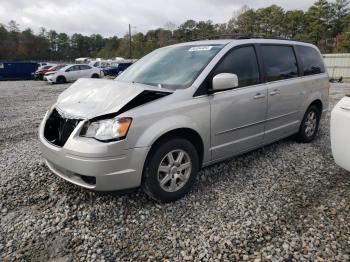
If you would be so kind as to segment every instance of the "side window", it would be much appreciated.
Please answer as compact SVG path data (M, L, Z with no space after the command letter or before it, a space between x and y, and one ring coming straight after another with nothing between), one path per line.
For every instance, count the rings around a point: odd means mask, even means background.
M297 46L297 51L301 60L301 61L303 68L303 75L305 76L317 74L326 72L325 71L325 69L324 64L320 55L317 50L311 47L307 46Z
M77 65L71 67L67 70L70 71L78 71L79 70L79 66Z
M91 69L91 67L87 65L80 65L79 68L80 66L80 70L86 70Z
M298 77L298 70L297 61L292 47L290 46L266 45L262 45L262 50L265 67L266 77L267 82L275 81L297 77Z
M249 46L247 47L240 47L242 48L232 50L229 54L225 56L223 60L219 62L218 66L214 70L213 76L222 73L232 73L238 76L239 83L239 87L243 87L251 85L259 84L259 69L255 52L254 47Z

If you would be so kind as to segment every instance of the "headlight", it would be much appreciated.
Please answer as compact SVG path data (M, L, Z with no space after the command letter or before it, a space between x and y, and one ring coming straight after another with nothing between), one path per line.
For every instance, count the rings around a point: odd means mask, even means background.
M112 119L100 120L86 123L82 130L80 135L84 137L94 138L101 141L106 141L119 140L125 138L129 129L132 119L130 118L114 118Z

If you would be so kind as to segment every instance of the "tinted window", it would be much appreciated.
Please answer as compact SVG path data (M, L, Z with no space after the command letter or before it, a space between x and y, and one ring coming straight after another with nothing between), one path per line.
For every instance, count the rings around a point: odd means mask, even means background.
M79 66L77 65L71 67L67 70L70 71L78 71L79 70Z
M326 72L325 71L324 64L320 55L317 50L311 47L307 46L297 46L297 50L303 67L303 73L305 76L310 75L322 73Z
M241 87L257 84L259 83L259 71L255 51L253 47L249 46L250 47L243 47L232 51L227 55L224 58L218 65L214 71L214 76L221 73L232 73L238 75L239 85Z
M86 70L91 69L91 67L87 65L80 65L79 68L80 66L80 70Z
M262 49L265 66L265 70L268 82L292 78L298 76L298 70L296 58L292 47L288 46L276 46L270 45L268 46L262 46Z

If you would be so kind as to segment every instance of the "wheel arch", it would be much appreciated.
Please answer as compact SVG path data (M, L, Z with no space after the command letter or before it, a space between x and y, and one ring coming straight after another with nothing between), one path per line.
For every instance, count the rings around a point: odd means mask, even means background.
M323 109L323 105L321 100L319 99L317 99L313 101L308 107L308 108L313 105L314 105L319 109L321 114L322 114Z
M149 158L160 144L169 139L177 137L178 138L183 138L187 140L191 143L192 143L196 150L198 154L199 160L199 166L201 166L203 161L204 153L204 143L202 138L198 132L191 128L176 128L168 131L162 134L158 137L155 140L152 144L149 151L148 152L145 161L144 168Z
M316 107L320 109L320 111L321 115L324 109L324 102L325 102L322 95L318 92L314 92L316 93L313 93L304 101L303 106L303 110L300 111L300 119L302 119L307 111L311 105L315 105Z
M99 78L100 76L98 73L94 72L93 74L92 72L91 78Z
M63 75L60 75L56 77L56 83L59 78L63 78L65 82L66 80L67 82L67 78Z

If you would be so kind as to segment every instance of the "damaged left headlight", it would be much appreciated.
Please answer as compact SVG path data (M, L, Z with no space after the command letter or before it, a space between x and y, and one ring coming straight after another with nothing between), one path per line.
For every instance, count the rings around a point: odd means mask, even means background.
M94 138L100 141L105 141L103 142L111 141L120 140L125 138L127 134L132 121L132 118L113 118L111 119L105 119L88 122L85 124L80 134L81 136L90 138Z

